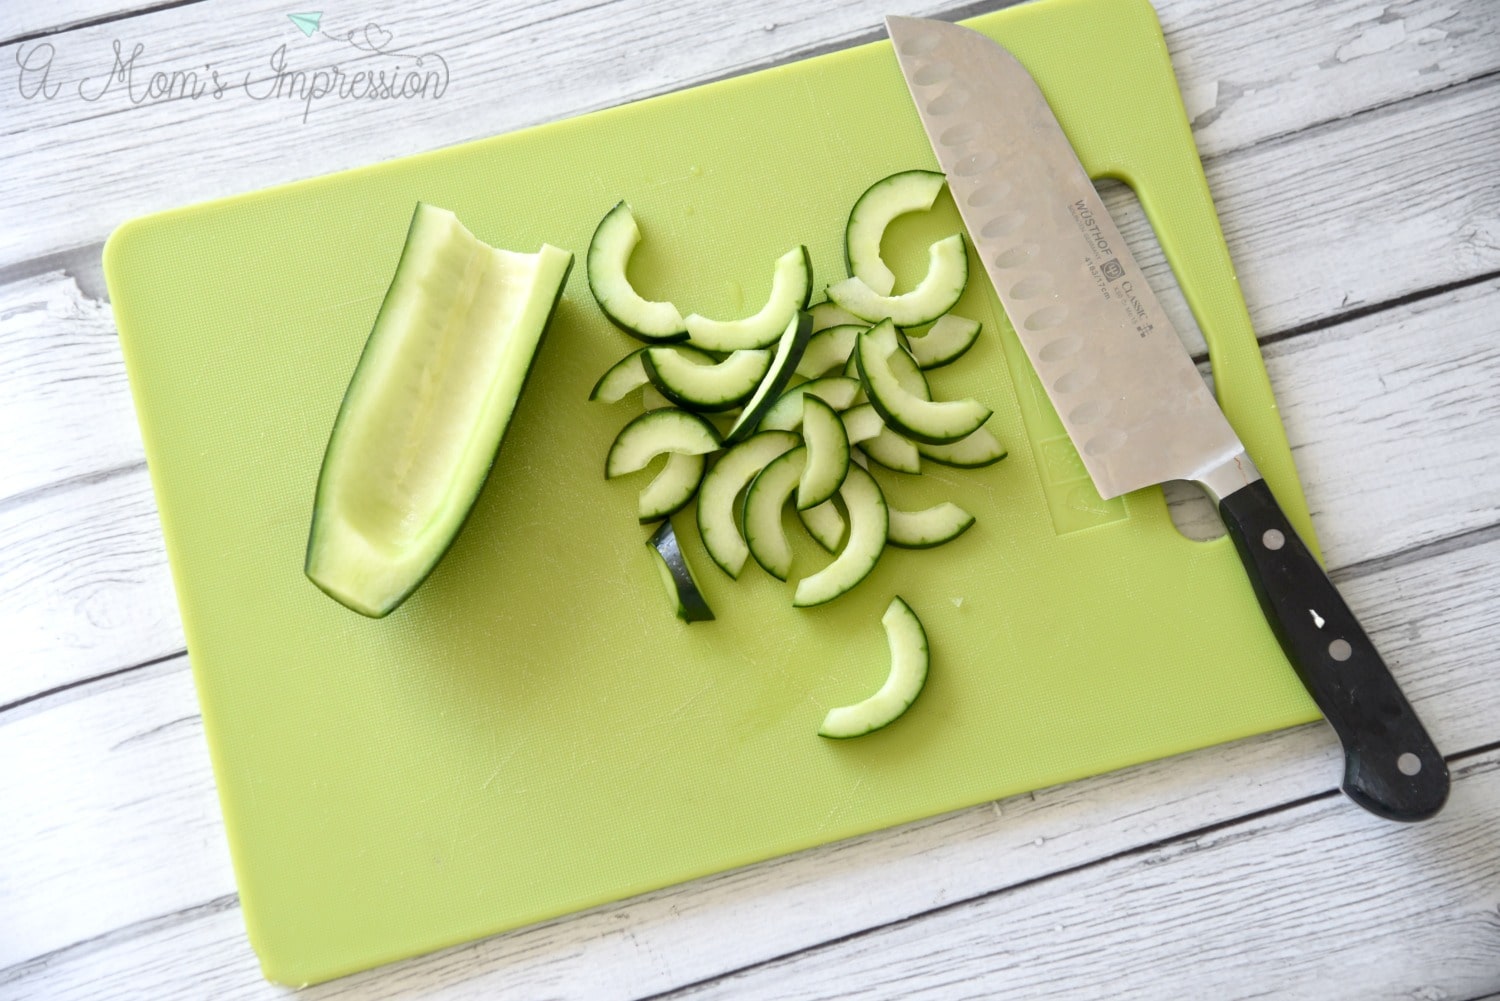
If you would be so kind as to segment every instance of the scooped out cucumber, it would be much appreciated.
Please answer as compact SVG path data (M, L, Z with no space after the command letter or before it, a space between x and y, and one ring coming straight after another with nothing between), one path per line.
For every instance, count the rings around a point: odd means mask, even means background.
M822 548L831 553L836 553L842 544L847 526L834 500L830 500L810 508L798 512L799 518L808 533Z
M898 296L880 295L855 276L828 287L828 297L848 312L871 324L889 318L899 327L912 327L932 323L955 305L966 287L968 274L967 256L962 234L955 234L930 245L928 272L915 288Z
M657 564L664 585L677 617L687 623L715 620L715 616L700 589L682 550L670 520L664 520L648 542L657 558Z
M793 599L794 606L807 607L826 603L852 589L872 571L885 547L889 526L888 509L881 490L869 473L856 464L851 463L839 492L849 516L849 534L844 546L831 564L798 582Z
M642 365L650 381L669 399L678 405L692 410L714 412L731 409L748 399L769 370L773 355L767 350L738 350L718 363L700 363L697 359L705 356L700 352L685 353L674 347L649 347L642 356Z
M932 369L951 364L969 350L977 340L981 330L981 324L977 321L949 313L941 317L921 336L908 336L908 344L913 358L922 369Z
M829 710L819 730L820 735L828 738L845 739L864 735L889 725L907 711L924 688L930 665L930 650L925 631L917 615L903 599L898 596L892 600L881 620L886 634L890 655L890 669L884 682L876 693L858 703Z
M643 358L646 348L639 348L623 357L608 369L598 380L590 393L589 400L610 403L616 403L634 390L647 386L650 381L643 364ZM709 354L679 344L674 350L703 365L712 364L714 360Z
M767 372L725 436L726 441L732 443L747 437L760 425L765 414L772 408L793 374L811 335L811 317L803 312L797 312L793 317L781 337Z
M834 326L814 333L797 368L797 374L810 379L843 369L851 356L856 338L869 325L862 323L853 323Z
M591 240L587 255L588 283L593 296L603 312L617 327L640 340L662 343L685 340L688 334L683 317L671 302L647 301L634 288L626 275L630 256L642 237L640 230L628 204L622 200L602 219Z
M840 376L827 376L806 382L785 391L761 419L760 429L796 430L802 425L803 413L803 395L814 395L838 411L842 411L850 406L860 390L858 380Z
M782 513L805 468L808 453L806 447L798 447L782 454L765 466L756 476L746 491L742 517L745 540L752 556L767 572L780 580L786 580L792 566L793 554L784 529Z
M902 548L917 549L932 548L953 540L965 532L975 524L974 516L952 502L944 502L932 507L914 511L905 511L889 507L888 544Z
M854 204L849 216L845 233L845 253L849 274L859 279L878 296L889 296L895 286L895 277L880 255L882 237L892 221L901 215L930 209L947 181L944 174L926 170L910 170L893 174L871 185Z
M656 457L667 453L669 457L664 467L639 495L638 520L645 523L669 516L690 502L704 475L705 463L704 455L720 448L722 443L718 431L701 416L671 408L649 410L629 422L617 436L606 457L605 477L611 479L644 469Z
M735 521L735 500L756 475L778 456L801 444L799 436L787 431L762 431L736 444L721 455L702 481L697 498L697 519L700 536L711 558L730 578L737 578L750 554L748 547Z
M401 257L342 401L323 460L316 491L305 569L311 581L341 604L372 618L391 612L425 579L453 542L486 482L571 267L572 254L546 244L535 254L514 253L481 243L447 210L419 203L414 211Z
M711 319L695 313L684 320L691 343L705 350L724 352L764 347L776 341L797 313L806 309L812 288L812 271L810 258L805 247L799 246L783 255L774 266L772 288L767 301L758 312L742 319L725 321Z
M1007 450L986 427L981 427L970 435L954 443L943 445L919 444L915 446L922 456L945 465L960 468L977 468L990 465L1007 457Z
M824 503L837 493L847 474L850 458L849 443L840 415L818 396L804 394L802 432L806 445L806 460L797 489L796 507L802 510Z
M890 428L915 441L931 444L945 444L960 440L978 429L991 414L991 410L973 399L939 402L923 399L902 386L891 366L892 356L904 353L897 340L895 328L889 321L883 321L861 335L855 350L862 384L870 401Z

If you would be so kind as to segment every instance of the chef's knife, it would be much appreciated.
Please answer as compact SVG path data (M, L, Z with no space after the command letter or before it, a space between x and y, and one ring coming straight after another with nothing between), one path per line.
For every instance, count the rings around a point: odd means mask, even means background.
M1355 617L1280 509L1165 315L1035 81L1007 50L979 32L945 22L894 16L885 19L909 91L975 247L1025 351L1102 498L1175 479L1195 481L1216 501L1265 614L1289 661L1342 742L1346 763L1342 789L1354 802L1383 817L1415 821L1435 815L1447 798L1449 779L1445 762Z

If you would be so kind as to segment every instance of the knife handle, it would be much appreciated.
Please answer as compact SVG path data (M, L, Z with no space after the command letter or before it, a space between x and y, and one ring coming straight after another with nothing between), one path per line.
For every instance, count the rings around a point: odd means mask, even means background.
M1450 787L1447 766L1390 671L1329 578L1287 520L1264 480L1257 480L1222 497L1218 506L1265 614L1290 663L1339 738L1345 753L1344 793L1364 808L1387 819L1413 822L1434 816L1444 804Z

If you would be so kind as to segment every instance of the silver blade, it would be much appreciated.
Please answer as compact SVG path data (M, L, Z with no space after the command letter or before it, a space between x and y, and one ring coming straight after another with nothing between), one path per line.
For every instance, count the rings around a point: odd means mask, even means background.
M885 20L912 98L971 238L1022 345L1098 491L1104 499L1175 478L1200 481L1218 497L1259 477L1123 240L1034 79L1007 50L978 32L946 22L891 16Z

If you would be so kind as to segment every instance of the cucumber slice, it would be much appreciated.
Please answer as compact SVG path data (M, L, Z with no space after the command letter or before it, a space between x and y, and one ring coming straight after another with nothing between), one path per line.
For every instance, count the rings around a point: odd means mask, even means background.
M546 244L535 254L514 253L479 242L450 211L420 203L415 208L399 262L339 408L318 479L305 565L306 576L323 591L354 611L377 619L393 610L425 579L453 542L485 484L573 262L572 254Z
M677 539L671 521L665 519L647 543L656 555L663 582L678 618L687 623L702 621L712 621L716 618L700 589Z
M877 295L889 296L895 286L895 277L880 256L881 241L885 231L892 221L900 215L930 209L947 181L944 174L926 170L910 170L891 175L871 185L854 204L848 219L845 236L845 253L849 274L859 279Z
M785 582L794 557L783 526L782 512L806 465L808 450L801 446L782 454L765 466L755 477L746 492L742 516L745 540L752 556L769 574Z
M861 451L879 464L895 471L914 474L921 472L920 456L916 445L887 428L879 414L871 404L866 403L849 409L842 416L847 436L851 444L857 444Z
M824 549L831 553L836 553L843 541L846 527L843 517L838 509L835 501L830 500L797 513L805 529Z
M815 395L804 394L802 432L806 445L806 457L797 492L796 508L803 510L826 502L837 493L849 469L849 442L839 415L832 407Z
M627 277L628 261L642 235L628 204L622 200L604 216L592 237L587 254L588 283L593 296L603 312L618 328L637 338L654 344L685 340L688 335L684 320L675 306L669 302L648 301L638 294Z
M932 323L955 305L962 294L967 283L968 269L967 256L962 235L956 234L930 245L928 272L913 290L898 296L879 295L856 276L828 287L828 296L847 311L871 324L889 317L897 326L910 327Z
M827 713L819 730L821 736L836 739L854 738L882 728L901 716L917 698L925 684L929 669L929 646L924 628L915 613L903 599L897 596L891 602L881 620L887 637L891 660L890 670L885 681L875 694L856 704L832 709Z
M726 441L732 443L750 435L761 422L766 412L772 408L793 374L811 336L811 317L804 312L798 312L789 323L781 338L768 370L743 410L726 435Z
M952 502L944 502L929 508L915 511L904 511L889 507L888 543L894 546L913 549L932 548L953 540L973 526L975 517Z
M673 347L650 347L642 356L642 364L650 381L669 399L678 405L692 410L714 412L731 409L751 396L770 368L772 354L765 350L737 350L722 362L703 364L696 360L703 353L695 351L690 355Z
M839 492L849 516L849 537L844 547L832 563L798 583L793 601L795 607L808 607L828 602L852 589L872 571L885 547L889 526L888 510L881 490L869 473L852 462Z
M841 369L851 356L856 337L869 325L860 323L833 326L814 333L797 368L797 373L807 378L816 378Z
M855 351L862 384L870 400L890 428L913 440L930 444L946 444L964 438L979 428L993 411L973 399L937 402L923 399L902 386L891 366L891 357L901 353L895 328L890 321L883 321L860 336Z
M950 313L940 317L922 336L910 336L908 342L913 358L922 369L934 369L951 363L970 349L977 340L981 330L981 323Z
M887 429L879 414L871 404L865 403L850 408L843 412L841 417L845 427L847 440L852 444L861 444L874 438Z
M775 264L771 292L765 305L755 314L738 320L728 321L713 320L695 313L686 317L685 324L691 343L706 350L724 352L765 347L775 341L793 320L794 314L807 308L812 286L812 269L809 254L804 246L799 246L783 255Z
M605 477L611 479L644 469L657 456L668 452L669 457L664 467L641 492L638 499L638 519L643 523L666 517L685 506L691 499L704 475L705 464L704 455L721 447L718 431L702 417L675 408L648 410L629 422L617 436L606 457Z
M857 325L862 328L869 325L833 302L825 300L811 306L807 310L813 318L813 329L815 333L834 326L843 325Z
M697 500L697 520L701 538L711 558L730 578L737 578L749 554L749 550L735 522L735 501L740 492L772 460L802 443L798 435L784 431L762 431L738 443L721 455L702 481Z
M649 379L643 365L644 347L629 353L609 368L596 383L589 396L589 400L610 403L618 402L635 389L648 385ZM702 364L711 364L714 360L711 355L680 344L675 350Z
M890 367L897 377L899 383L906 391L925 400L931 400L931 391L925 375L916 360L903 348L891 354L889 359ZM857 357L852 352L844 369L844 376L859 380Z
M801 426L803 414L803 395L813 395L827 403L835 410L842 410L851 405L860 388L858 380L840 376L832 376L812 380L787 390L766 413L760 423L761 429L795 430Z
M977 468L990 465L1007 457L1007 450L986 427L981 427L967 437L951 444L941 445L920 444L916 446L920 454L942 464L960 468Z
M644 410L653 410L676 406L665 397L656 387L648 382L641 390L641 400Z

